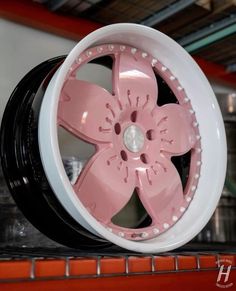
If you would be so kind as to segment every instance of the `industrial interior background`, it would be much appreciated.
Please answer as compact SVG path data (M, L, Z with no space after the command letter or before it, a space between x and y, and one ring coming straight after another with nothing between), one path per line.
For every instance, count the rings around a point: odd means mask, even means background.
M58 279L76 277L78 285L70 282L72 290L77 286L81 286L82 290L92 290L88 287L95 288L90 277L105 277L101 275L125 273L140 273L146 276L130 277L130 286L149 283L146 288L159 286L150 274L161 272L165 274L178 274L179 271L209 269L208 272L199 277L192 271L192 278L199 288L209 284L209 290L214 290L209 283L215 280L214 266L216 259L223 254L234 262L232 266L236 267L236 108L236 0L145 0L36 0L9 0L0 2L0 85L2 92L0 103L1 107L1 117L8 98L14 87L23 75L33 66L49 57L65 54L82 38L92 31L107 24L123 22L137 23L149 26L161 31L175 40L181 45L193 56L212 84L222 110L227 135L228 149L228 167L225 185L219 205L211 220L202 232L185 248L183 253L165 254L159 257L138 257L136 261L132 261L132 256L123 255L115 260L109 256L108 261L101 257L83 258L87 271L80 273L73 272L73 264L79 264L81 260L76 261L74 252L67 250L61 255L49 250L56 246L46 238L42 237L31 225L24 220L9 197L0 175L0 205L2 209L0 213L0 232L7 228L3 224L9 223L4 207L8 203L12 205L13 213L12 220L18 221L10 235L13 244L17 249L6 249L6 237L0 237L0 289L2 281L13 281L12 290L16 287L26 290L37 290L37 285L25 285L16 280L32 280L42 278L43 288L50 290L52 280L59 290L66 290L63 281L56 281ZM27 243L32 244L32 232L39 242L50 248L46 250L38 249L37 255L40 259L35 260L35 254L31 247L27 252ZM159 274L159 282L162 282L163 290L174 290L174 285L169 289L168 278L172 278L174 284L182 284L183 279L179 277L163 277ZM115 279L111 283L107 277L101 284L104 288L118 283ZM87 287L78 279L81 274L88 276ZM23 231L22 237L16 241L12 238ZM40 270L38 274L33 273L36 267ZM107 272L106 266L112 269L112 273ZM41 257L51 257L47 261ZM50 265L55 267L53 274ZM22 265L20 275L17 271ZM164 268L158 270L158 264ZM54 265L45 264L52 261ZM3 287L10 286L4 283ZM181 264L185 265L181 270ZM22 54L23 58L18 56Z

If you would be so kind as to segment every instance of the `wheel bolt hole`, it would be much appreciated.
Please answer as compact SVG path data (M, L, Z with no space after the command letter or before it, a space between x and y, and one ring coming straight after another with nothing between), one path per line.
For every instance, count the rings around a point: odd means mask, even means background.
M133 111L131 114L130 118L132 122L136 122L137 118L137 111Z
M126 153L123 149L120 153L122 160L127 161L128 159L127 153Z
M141 161L145 164L148 164L149 162L149 158L147 154L144 153L140 155L140 157Z
M121 127L119 123L116 123L114 127L115 132L118 136L119 135L121 131Z
M155 131L153 130L149 130L146 132L146 136L148 140L154 140L156 138L155 133Z

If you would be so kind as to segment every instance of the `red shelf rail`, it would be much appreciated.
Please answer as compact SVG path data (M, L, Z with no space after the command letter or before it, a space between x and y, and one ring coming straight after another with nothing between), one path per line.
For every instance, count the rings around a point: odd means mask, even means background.
M128 291L132 287L138 290L162 290L166 291L171 290L218 290L217 281L221 267L225 273L230 265L228 280L225 282L225 275L222 273L219 283L224 287L230 285L231 290L236 290L236 254L225 254L193 253L191 254L169 254L157 256L146 256L96 257L75 257L53 258L43 258L5 259L0 261L0 290L46 290L71 290L110 290L108 289Z

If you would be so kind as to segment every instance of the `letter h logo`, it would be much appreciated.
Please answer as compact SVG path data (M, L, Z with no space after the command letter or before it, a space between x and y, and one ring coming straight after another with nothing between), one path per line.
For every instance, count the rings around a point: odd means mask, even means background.
M226 271L224 271L224 265L220 265L222 266L220 267L217 279L217 283L220 281L222 276L225 276L224 281L225 284L229 279L230 272L231 268L231 265L229 265L226 269Z

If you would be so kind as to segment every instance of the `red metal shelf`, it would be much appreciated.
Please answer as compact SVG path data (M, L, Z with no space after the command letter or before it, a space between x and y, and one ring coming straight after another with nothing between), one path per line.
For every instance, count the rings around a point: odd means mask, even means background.
M0 290L32 290L30 291L39 290L71 290L106 290L110 289L115 290L129 290L133 287L137 290L162 290L166 291L171 290L220 290L216 285L220 267L224 264L224 268L230 265L231 267L229 279L226 283L234 283L230 290L236 290L236 254L196 253L182 253L180 254L172 254L145 256L129 256L111 257L113 256L79 257L47 258L40 258L4 259L0 260ZM225 283L223 277L222 279L222 287Z

